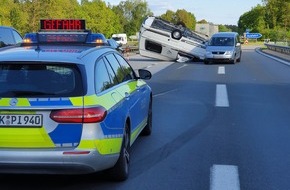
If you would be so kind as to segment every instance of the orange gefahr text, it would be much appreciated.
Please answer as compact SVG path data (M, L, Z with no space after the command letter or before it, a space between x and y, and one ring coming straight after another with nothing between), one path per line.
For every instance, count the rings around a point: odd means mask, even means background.
M41 20L41 29L46 30L83 30L84 28L84 20L62 20L59 19L55 20Z

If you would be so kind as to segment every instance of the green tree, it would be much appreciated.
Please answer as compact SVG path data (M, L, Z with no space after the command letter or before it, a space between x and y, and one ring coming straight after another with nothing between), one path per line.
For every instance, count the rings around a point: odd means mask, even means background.
M10 11L14 8L14 4L15 5L13 0L1 0L0 3L0 25L8 26L12 26L12 24L10 18L11 18L10 15Z
M35 32L39 30L39 21L41 17L42 12L44 11L42 7L44 5L41 3L45 3L46 5L46 1L36 0L25 0L23 1L26 8L26 10L29 14L28 15L28 21L29 27L27 24L26 29L28 29L24 32ZM45 5L44 6L45 8Z
M100 0L94 0L90 1L82 1L81 8L83 13L85 13L82 18L86 20L86 24L88 29L90 29L94 32L98 32L103 33L108 39L111 35L111 34L115 32L115 31L114 27L117 26L118 28L118 18L114 12L106 5L104 1Z
M26 32L35 32L39 30L40 24L40 20L42 19L53 18L59 19L60 18L77 18L81 15L80 10L80 6L77 0L20 0L16 2L16 3L22 12L27 14L21 15L24 17L20 20L26 24L25 28L20 29Z
M225 25L225 27L227 27L230 31L234 32L238 32L239 34L239 29L237 25Z
M222 32L229 32L233 30L230 29L224 25L218 25L219 31Z
M139 31L141 24L146 17L148 16L152 16L153 14L148 7L148 5L146 1L142 0L129 0L125 1L121 1L118 6L113 8L116 14L120 15L120 18L125 19L122 22L124 28L124 32L128 35L135 35L137 31Z
M116 28L115 26L116 30L117 28L116 33L127 33L124 30L124 26L128 24L128 22L125 18L124 13L120 6L111 6L109 3L109 7L111 7L112 11L117 15L119 22L119 24Z
M203 24L207 24L208 22L204 19L201 20L196 23Z
M250 29L252 33L253 32L262 32L265 27L265 22L264 18L265 12L265 7L258 5L251 10L245 13L239 18L238 25L240 31L238 32L242 33L246 31L246 29Z
M239 20L238 25L240 32L244 32L246 29L250 29L252 33L253 32L258 32L263 34L263 38L269 38L274 41L277 40L286 40L290 38L289 34L290 8L290 4L289 0L285 1L286 0L262 0L263 5L258 5L251 10L241 15Z
M177 23L181 22L185 24L184 25L188 28L192 30L195 30L196 20L195 16L191 13L186 11L187 10L181 9L183 10L178 10L176 11Z
M167 10L166 13L161 15L160 17L165 20L173 23L177 23L176 17L176 13L175 12L171 10Z
M187 10L182 9L178 9L176 12L170 11L172 10L167 10L166 13L161 15L160 17L165 20L166 20L175 24L180 24L192 30L195 30L196 20L195 16L191 13L186 11Z
M289 22L289 8L290 4L289 0L261 0L264 2L266 9L266 13L265 15L267 22L269 28L275 28L279 26L283 26L288 20Z

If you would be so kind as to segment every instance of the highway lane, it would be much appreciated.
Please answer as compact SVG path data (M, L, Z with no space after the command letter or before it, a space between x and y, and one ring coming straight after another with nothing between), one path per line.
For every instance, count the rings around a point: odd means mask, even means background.
M164 126L164 131L158 131L158 135L162 137L164 132L169 139L175 139L167 143L163 149L159 149L154 153L162 159L160 152L166 152L167 158L160 162L160 169L155 168L151 174L157 174L162 176L153 181L143 179L143 183L139 182L149 189L160 189L164 188L175 189L219 189L223 187L233 189L290 189L290 184L288 180L290 175L289 159L290 116L289 102L290 104L289 66L257 54L254 47L249 47L244 49L242 62L236 65L218 64L206 66L198 63L173 64L154 77L158 81L155 89L155 83L151 83L159 109L154 109L155 117L154 121L159 120L157 126ZM224 85L227 92L222 91L219 99L226 99L228 103L217 106L217 90L219 85ZM177 126L175 133L178 137L171 134L166 128L171 130ZM168 82L163 81L166 77L170 78ZM177 146L181 146L180 150L175 150Z
M144 58L137 55L129 58L130 62L135 69L146 68L153 73L152 79L148 82L152 88L154 96L153 107L153 132L151 136L139 138L132 148L130 175L127 181L120 183L113 183L105 179L102 173L96 175L74 176L2 175L0 189L110 189L123 190L134 189L143 190L175 189L211 190L222 189L271 190L275 189L282 190L290 189L290 116L290 67L263 56L250 47L243 49L242 61L234 65L230 64L219 64L205 65L201 62L189 62L185 63L165 62ZM17 182L12 183L7 180Z

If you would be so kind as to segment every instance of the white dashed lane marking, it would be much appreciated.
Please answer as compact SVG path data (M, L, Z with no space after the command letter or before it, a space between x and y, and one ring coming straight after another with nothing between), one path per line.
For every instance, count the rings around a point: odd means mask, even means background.
M240 184L239 180L238 167L233 165L213 165L210 170L210 190L240 190Z
M225 84L217 84L216 87L216 97L215 106L218 107L229 107L229 104L227 92L227 88Z
M225 74L225 67L224 66L220 66L219 68L218 66L218 74Z

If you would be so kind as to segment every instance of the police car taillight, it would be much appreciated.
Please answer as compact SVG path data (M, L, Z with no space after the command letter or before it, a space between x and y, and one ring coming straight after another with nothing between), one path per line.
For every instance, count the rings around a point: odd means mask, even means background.
M107 114L107 110L103 107L99 106L99 107L90 108L78 109L69 109L59 110L55 110L50 113L50 118L55 121L59 123L93 123L100 122L104 120Z

